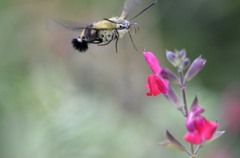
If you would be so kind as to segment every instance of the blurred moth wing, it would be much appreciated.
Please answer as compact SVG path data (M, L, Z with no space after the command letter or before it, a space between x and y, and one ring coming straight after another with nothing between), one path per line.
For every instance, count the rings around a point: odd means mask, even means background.
M126 19L130 13L140 2L140 0L125 0L124 6L123 7L122 12L120 16L121 19Z
M45 20L45 25L46 29L51 31L58 30L62 30L62 29L71 31L76 32L78 32L86 28L86 26L75 22L69 21L64 20L54 19L50 17L47 17Z

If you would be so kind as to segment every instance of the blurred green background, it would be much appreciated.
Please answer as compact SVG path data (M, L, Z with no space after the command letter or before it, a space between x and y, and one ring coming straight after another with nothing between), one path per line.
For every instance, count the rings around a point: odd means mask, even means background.
M0 0L0 7L0 154L0 158L63 158L67 157L76 158L118 158L127 157L131 158L186 157L185 153L181 153L176 150L162 148L157 144L165 138L165 129L170 130L172 134L182 142L182 137L185 133L184 120L180 113L161 96L155 97L147 97L145 87L147 75L152 73L144 60L141 51L136 52L127 36L119 41L119 53L115 53L115 45L112 43L104 47L91 46L87 53L81 54L72 48L71 39L78 36L78 33L62 29L48 30L45 23L46 17L51 17L79 22L85 24L120 14L124 1L110 0L54 0L50 1L24 0ZM204 116L211 120L219 120L219 130L227 130L224 136L202 149L199 157L224 158L238 157L240 153L239 149L240 117L240 88L239 84L240 78L240 51L240 1L226 0L181 0L160 0L158 4L139 17L135 20L141 27L140 32L133 37L139 50L147 49L154 52L158 57L162 65L174 70L167 62L165 56L165 50L186 49L191 60L201 55L207 60L207 64L203 70L193 81L188 84L187 94L189 105L197 93L200 103L206 110ZM133 11L130 17L134 15L152 1L146 0L138 5Z

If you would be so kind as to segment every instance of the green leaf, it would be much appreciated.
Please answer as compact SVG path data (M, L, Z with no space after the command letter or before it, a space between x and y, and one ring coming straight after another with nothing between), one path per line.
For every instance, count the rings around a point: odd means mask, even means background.
M165 140L159 143L160 145L166 147L171 148L175 148L180 150L181 151L186 151L186 149L178 140L173 137L175 136L172 136L172 135L167 129L166 134L167 140Z

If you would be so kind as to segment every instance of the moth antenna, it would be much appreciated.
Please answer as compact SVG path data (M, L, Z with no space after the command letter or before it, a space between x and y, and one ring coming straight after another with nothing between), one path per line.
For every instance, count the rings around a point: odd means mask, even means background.
M155 5L158 1L159 0L155 0L157 1L153 2L150 4L136 15L130 19L130 21L133 20L143 13L150 8Z

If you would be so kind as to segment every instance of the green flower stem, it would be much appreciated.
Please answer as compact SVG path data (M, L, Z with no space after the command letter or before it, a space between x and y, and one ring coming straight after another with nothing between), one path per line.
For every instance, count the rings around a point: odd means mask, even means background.
M188 115L188 109L186 95L186 84L184 80L182 68L181 70L179 67L178 72L180 80L180 84L179 85L181 90L184 107L185 117L185 119ZM190 143L191 153L190 157L192 158L196 158L196 157L193 144Z
M196 155L202 146L203 145L198 145L195 150L194 154Z
M188 115L188 110L186 96L186 89L185 91L186 87L185 82L183 78L183 73L181 69L179 69L178 72L180 80L180 84L179 85L181 90L182 96L184 107L185 117L189 116Z

